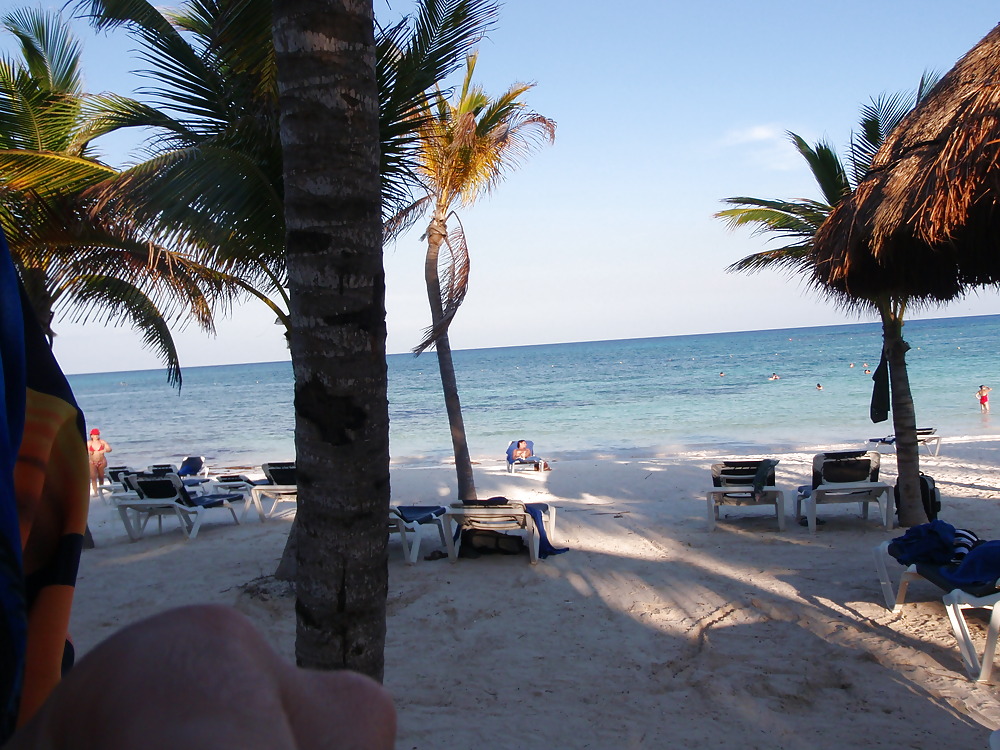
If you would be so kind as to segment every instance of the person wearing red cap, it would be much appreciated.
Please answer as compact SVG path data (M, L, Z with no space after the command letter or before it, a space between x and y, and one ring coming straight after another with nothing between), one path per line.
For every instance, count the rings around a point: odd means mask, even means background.
M105 472L108 462L105 454L112 452L111 446L101 438L99 429L95 428L90 431L90 438L87 444L89 458L92 495L98 494L98 486L104 482Z

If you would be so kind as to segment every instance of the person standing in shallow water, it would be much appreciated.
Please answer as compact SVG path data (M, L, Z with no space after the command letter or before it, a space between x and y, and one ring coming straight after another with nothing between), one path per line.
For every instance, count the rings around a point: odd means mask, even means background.
M992 389L984 385L980 385L979 390L975 393L979 401L982 413L989 413L990 409L989 404L989 399L988 394Z
M98 486L103 483L106 469L108 464L106 454L112 452L111 446L101 438L100 431L95 428L90 431L90 436L87 445L90 467L90 471L92 494L96 495L98 491Z

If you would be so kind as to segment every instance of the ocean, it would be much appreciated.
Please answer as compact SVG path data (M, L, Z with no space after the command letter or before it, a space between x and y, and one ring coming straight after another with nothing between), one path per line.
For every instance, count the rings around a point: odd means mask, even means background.
M454 357L470 448L475 459L501 459L510 439L533 439L537 454L558 460L601 454L647 456L699 451L728 455L750 455L771 448L792 451L807 446L856 442L893 433L891 421L873 425L868 417L872 383L865 369L875 370L881 351L880 324L862 324L454 351ZM90 427L97 426L114 449L110 463L138 467L203 454L210 466L248 466L294 458L291 362L184 368L182 392L168 386L163 370L73 375L68 377ZM911 348L907 360L919 426L935 427L947 439L980 437L1000 432L1000 415L981 415L975 393L980 384L998 386L1000 315L910 321L903 332ZM394 465L429 465L448 460L452 454L435 353L389 355L390 451Z

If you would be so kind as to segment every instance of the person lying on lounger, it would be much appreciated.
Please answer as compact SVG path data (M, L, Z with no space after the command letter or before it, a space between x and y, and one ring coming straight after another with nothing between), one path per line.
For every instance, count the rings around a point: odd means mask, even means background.
M512 453L512 456L515 461L519 461L527 463L536 463L536 471L540 467L544 471L551 470L547 462L542 459L532 455L532 451L528 448L527 441L522 439L518 441L517 446Z

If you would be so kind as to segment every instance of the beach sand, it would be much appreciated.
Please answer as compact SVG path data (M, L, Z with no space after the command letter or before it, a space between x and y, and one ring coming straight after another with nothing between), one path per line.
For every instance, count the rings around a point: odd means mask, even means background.
M821 450L859 446L817 446L779 455L778 482L787 492L788 530L779 533L771 509L724 507L715 532L706 533L704 490L711 485L708 465L728 456L708 453L644 458L613 456L567 461L552 455L553 471L507 474L502 459L476 466L478 495L554 503L558 509L556 543L572 550L530 566L527 555L404 563L399 537L390 537L386 681L400 715L397 747L418 750L447 747L578 748L744 747L748 748L935 747L986 748L990 731L1000 726L1000 698L995 687L967 679L937 589L922 580L914 583L901 614L886 611L872 560L872 547L893 536L873 518L862 520L855 505L824 506L819 513L827 521L815 536L793 522L795 486L809 483L812 454ZM207 519L197 539L187 542L171 518L138 543L129 543L115 511L95 500L90 524L98 547L83 553L71 628L81 653L127 623L176 605L199 602L230 603L251 617L281 654L294 653L294 601L287 586L268 580L281 554L293 510L261 524L252 513L239 528L219 517ZM989 539L1000 537L1000 440L946 441L939 457L921 456L921 469L935 478L943 496L942 519ZM454 469L445 467L392 469L393 503L446 504L454 499ZM895 482L895 456L885 453L881 479ZM420 557L440 546L430 527ZM986 617L973 618L982 633Z

